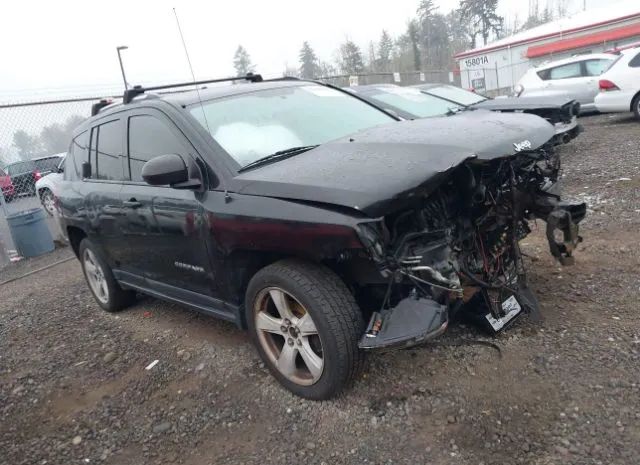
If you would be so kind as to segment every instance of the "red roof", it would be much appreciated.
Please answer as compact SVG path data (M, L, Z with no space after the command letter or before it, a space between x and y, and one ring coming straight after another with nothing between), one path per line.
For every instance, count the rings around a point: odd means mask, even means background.
M640 16L640 13L636 13L588 25L559 31L534 37L518 40L508 43L502 43L498 45L481 48L459 53L453 57L457 59L463 58L469 56L473 56L492 51L543 40L558 37L569 34L584 31L588 31L591 29L635 18Z
M579 48L601 43L613 41L635 36L640 36L640 23L612 29L578 37L566 39L535 46L529 47L526 54L526 58L533 58L555 53Z

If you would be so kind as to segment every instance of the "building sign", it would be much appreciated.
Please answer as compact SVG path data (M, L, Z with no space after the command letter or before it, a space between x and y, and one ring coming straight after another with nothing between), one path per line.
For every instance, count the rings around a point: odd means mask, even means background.
M469 81L472 89L477 92L482 93L486 92L486 83L484 69L478 69L469 71Z
M489 63L489 59L487 55L465 59L464 62L467 68L471 68L488 65Z
M394 72L393 74L394 82L398 83L401 82L401 76L399 72Z
M349 76L349 87L358 86L358 76Z

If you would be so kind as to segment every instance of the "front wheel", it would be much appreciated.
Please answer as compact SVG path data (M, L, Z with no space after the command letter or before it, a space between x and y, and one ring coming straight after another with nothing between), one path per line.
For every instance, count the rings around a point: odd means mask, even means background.
M358 347L358 341L364 329L362 315L353 297L339 277L327 268L297 260L283 260L261 270L252 279L248 286L246 298L246 318L251 337L261 357L277 380L285 387L296 395L313 400L325 400L337 395L356 375L363 361L363 354Z
M636 119L640 121L640 95L639 95L637 96L636 96L632 105L634 114Z
M54 216L55 212L55 199L51 190L47 189L41 189L40 196L41 202L45 210L50 216Z

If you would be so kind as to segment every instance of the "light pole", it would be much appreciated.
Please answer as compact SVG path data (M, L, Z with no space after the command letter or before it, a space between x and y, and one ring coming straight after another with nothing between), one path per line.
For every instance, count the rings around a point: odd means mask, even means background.
M121 55L121 50L125 50L128 49L128 46L117 46L117 52L121 70L125 88L125 90L128 89L128 86L126 78L122 60Z

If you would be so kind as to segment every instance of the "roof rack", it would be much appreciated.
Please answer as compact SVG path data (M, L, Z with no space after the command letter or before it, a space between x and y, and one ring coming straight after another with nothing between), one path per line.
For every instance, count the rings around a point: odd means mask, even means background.
M260 74L248 73L246 75L234 77L209 80L185 82L183 83L171 84L149 87L144 87L137 85L130 89L125 90L123 97L123 103L126 104L130 103L136 96L143 94L148 91L153 91L181 87L193 86L214 83L244 80L251 82L262 82L263 78Z

